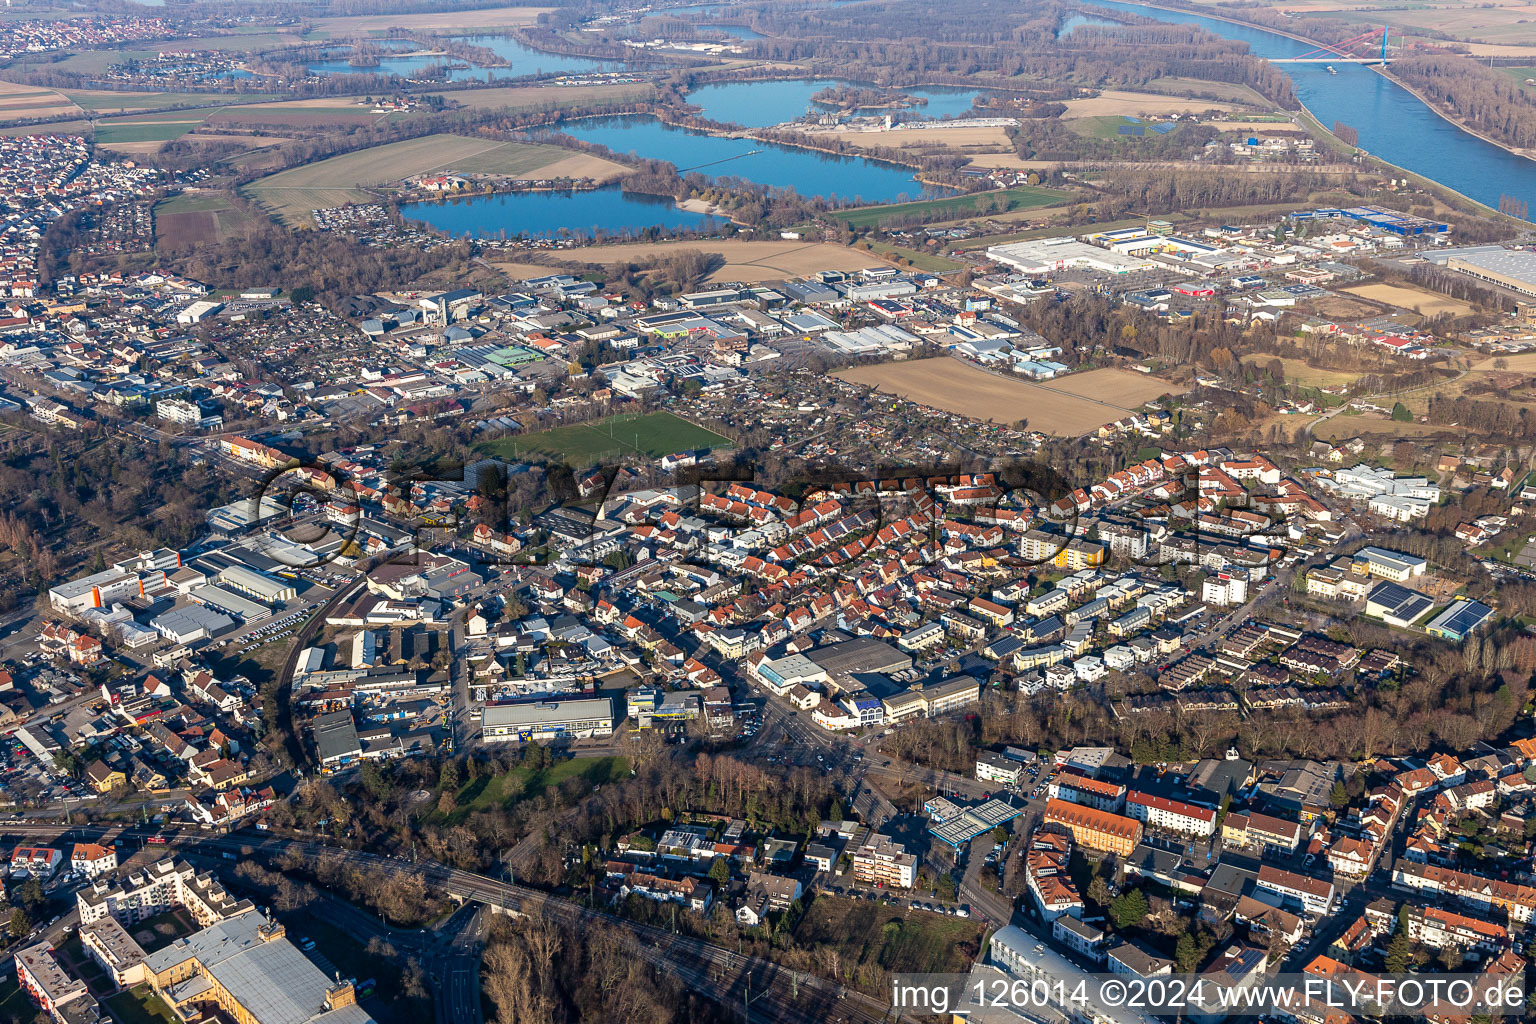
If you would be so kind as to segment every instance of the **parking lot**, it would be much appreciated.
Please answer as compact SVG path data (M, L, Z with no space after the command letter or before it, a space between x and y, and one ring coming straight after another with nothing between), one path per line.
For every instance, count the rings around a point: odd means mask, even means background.
M903 908L962 918L970 917L970 907L964 904L945 902L933 897L907 897L898 895L892 891L856 885L833 885L825 888L831 894L851 899L861 899L881 903L887 906Z
M237 651L242 654L249 653L266 644L290 637L299 624L312 612L311 606L289 613L278 619L268 622L257 628L219 642L216 646L221 648L231 644L241 644Z

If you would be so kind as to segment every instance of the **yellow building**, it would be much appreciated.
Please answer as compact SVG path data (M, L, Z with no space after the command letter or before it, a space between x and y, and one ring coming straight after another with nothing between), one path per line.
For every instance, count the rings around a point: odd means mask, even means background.
M1105 548L1101 545L1073 538L1057 552L1053 560L1055 566L1072 571L1099 566L1104 562Z
M127 781L126 775L120 770L111 767L98 760L86 766L85 772L87 782L96 793L105 794L126 785Z

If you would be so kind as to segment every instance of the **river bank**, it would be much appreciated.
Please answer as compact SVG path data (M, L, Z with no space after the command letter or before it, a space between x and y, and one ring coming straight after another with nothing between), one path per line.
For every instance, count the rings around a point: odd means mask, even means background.
M1513 155L1526 159L1536 161L1536 152L1515 148L1456 117L1453 113L1444 110L1416 88L1390 72L1390 66L1374 66L1370 68L1419 99L1427 108L1449 123L1472 135Z
M1298 106L1332 145L1338 140L1330 130L1334 122L1348 124L1359 132L1359 146L1373 163L1482 211L1495 211L1502 195L1536 195L1536 159L1460 122L1390 74L1374 67L1342 63L1332 75L1319 64L1280 65L1292 80ZM1297 33L1262 26L1218 13L1207 14L1148 0L1089 0L1091 6L1119 12L1140 12L1159 21L1198 26L1216 35L1246 43L1256 56L1277 61L1302 56L1324 44Z
M1487 215L1504 216L1500 211L1443 183L1385 160L1367 150L1353 147L1368 161L1403 176L1430 191L1449 195L1473 208L1473 212ZM1318 132L1333 140L1346 149L1351 147L1336 135L1303 104L1300 111L1312 124ZM1454 202L1447 205L1457 206Z
M1329 49L1330 45L1298 34L1256 23L1202 10L1196 10L1134 0L1113 0L1127 6L1142 7L1162 11L1166 13L1209 19L1280 36L1320 49Z
M1389 65L1366 65L1369 69L1386 78L1415 97L1427 108L1451 124L1472 135L1513 155L1527 159L1536 160L1536 152L1513 147L1446 111L1427 97L1418 89L1392 73ZM1135 0L1115 0L1130 6L1144 7L1174 14L1189 14L1281 36L1321 49L1331 49L1331 45L1297 34L1221 14L1198 11Z

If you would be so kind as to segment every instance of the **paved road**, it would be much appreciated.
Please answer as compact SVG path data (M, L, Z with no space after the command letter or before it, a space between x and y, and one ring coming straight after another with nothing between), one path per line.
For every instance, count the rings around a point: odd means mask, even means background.
M1357 396L1312 420L1305 425L1302 431L1302 437L1311 437L1316 426L1331 419L1347 410L1357 401L1373 402L1378 399L1391 398L1395 400L1404 396L1427 390L1436 390L1449 387L1460 381L1470 373L1471 369L1464 369L1453 379L1446 381L1440 381L1405 390Z
M482 1019L481 990L479 973L480 955L487 926L487 917L482 904L468 903L451 917L441 930L448 939L447 944L434 951L427 963L433 985L437 1024L480 1024Z
M959 889L962 899L970 904L973 916L981 916L992 927L999 928L1012 923L1014 915L1013 901L992 888L981 883L980 874L986 857L993 849L995 844L991 833L985 833L971 841L967 855L967 863Z

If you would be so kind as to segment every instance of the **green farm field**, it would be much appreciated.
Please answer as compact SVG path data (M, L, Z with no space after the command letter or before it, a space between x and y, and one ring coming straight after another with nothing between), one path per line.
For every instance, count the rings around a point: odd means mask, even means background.
M1118 128L1129 123L1119 114L1086 116L1062 122L1079 134L1087 137L1107 140L1119 137Z
M576 464L590 464L604 457L639 454L651 458L698 449L729 447L734 443L730 439L668 412L613 416L592 424L579 424L557 427L533 434L498 439L477 445L477 450L494 457L517 459L537 455L557 457Z
M245 210L235 205L226 192L185 193L157 203L154 209L156 242L161 249L172 249L189 243L208 242L243 231L252 226L252 219Z
M98 123L94 141L101 145L109 145L122 143L163 142L180 138L201 122L196 120L177 121L143 121Z
M562 173L573 173L579 164L595 177L605 176L622 167L554 147L507 142L447 134L437 134L348 153L260 178L246 186L243 193L283 220L293 223L307 217L310 210L347 203L371 201L373 197L358 187L390 184L414 175L450 170L471 173L525 175L562 165Z
M1026 186L1010 189L913 202L849 210L835 215L851 226L858 227L880 226L893 221L908 223L919 217L932 222L960 219L982 213L1002 213L1048 206L1071 198L1071 193L1059 189Z
M164 92L140 93L66 90L63 94L80 107L99 112L127 111L173 107L206 107L212 111L225 104L252 101L261 97L244 97L228 93L186 93Z

